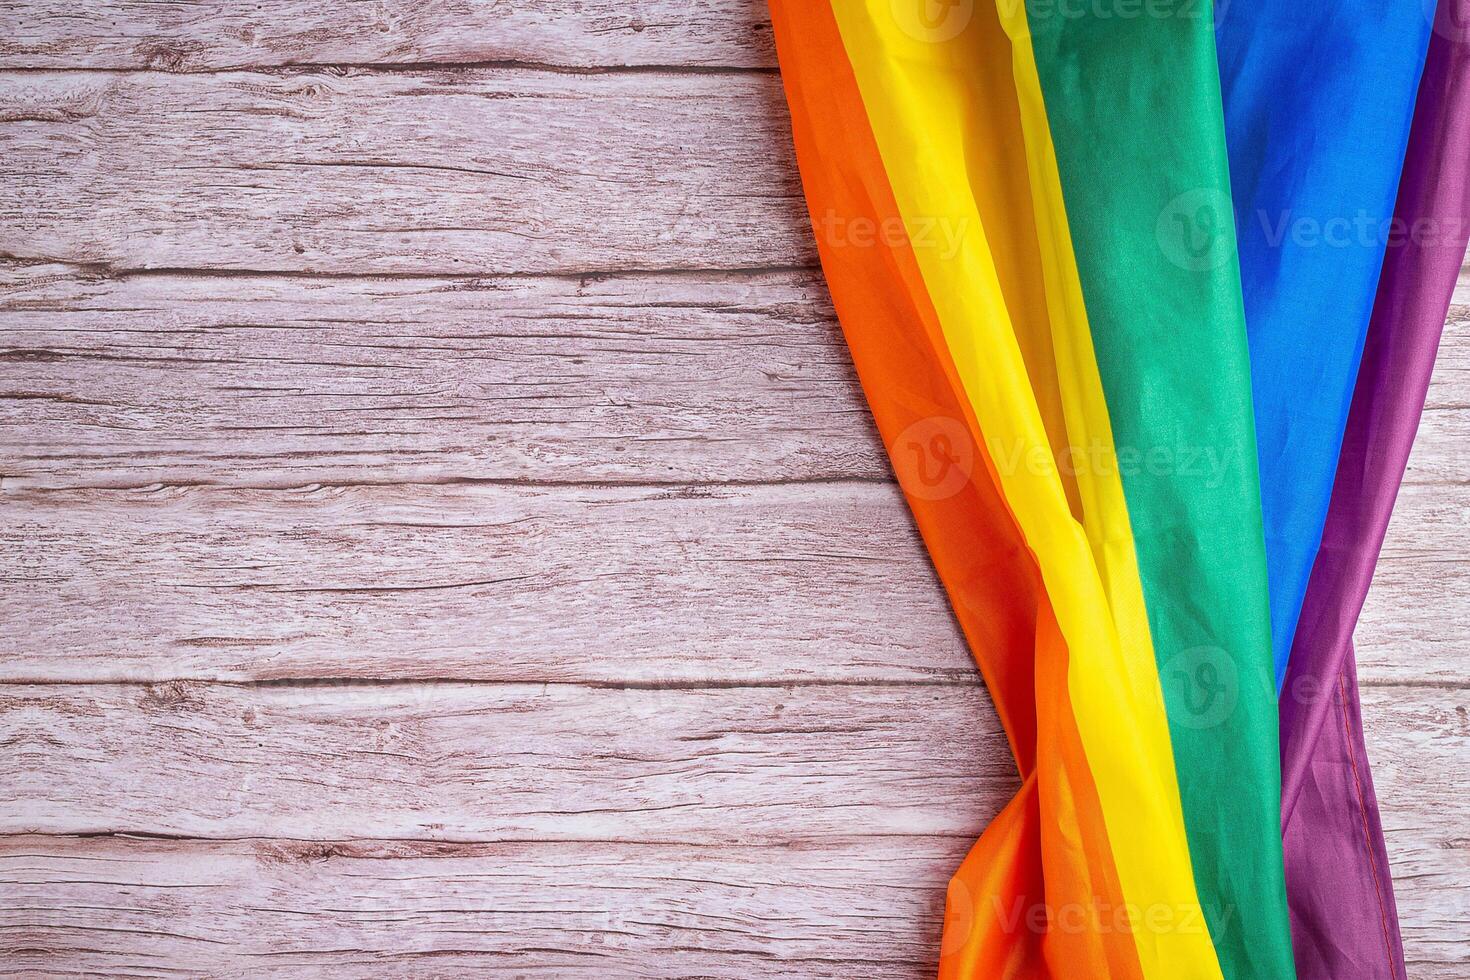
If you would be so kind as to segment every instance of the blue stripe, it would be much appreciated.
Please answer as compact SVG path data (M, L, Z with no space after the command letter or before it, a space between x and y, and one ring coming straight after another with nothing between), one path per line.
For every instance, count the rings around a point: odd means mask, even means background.
M1330 497L1342 435L1379 275L1430 28L1433 2L1424 0L1235 0L1221 3L1217 39L1253 384L1277 685L1281 683Z

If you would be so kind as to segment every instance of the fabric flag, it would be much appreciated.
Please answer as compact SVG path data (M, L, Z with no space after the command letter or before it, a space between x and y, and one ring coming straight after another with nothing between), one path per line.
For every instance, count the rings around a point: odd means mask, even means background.
M1277 681L1280 685L1323 526L1358 363L1373 303L1430 25L1421 0L1258 0L1223 4L1217 37L1246 321L1249 333Z
M1321 545L1310 578L1282 695L1283 810L1289 897L1299 976L1304 980L1407 980L1390 874L1368 762L1358 702L1352 634L1364 602L1423 407L1439 339L1470 235L1470 0L1440 0L1417 98L1388 247L1347 423Z
M1293 975L1279 832L1279 748L1248 353L1233 230L1213 24L1208 3L1170 17L1114 18L1083 8L986 2L932 5L884 0L771 0L772 15L802 178L835 308L896 472L1009 736L1023 787L981 837L951 883L940 972L945 977L1289 978Z

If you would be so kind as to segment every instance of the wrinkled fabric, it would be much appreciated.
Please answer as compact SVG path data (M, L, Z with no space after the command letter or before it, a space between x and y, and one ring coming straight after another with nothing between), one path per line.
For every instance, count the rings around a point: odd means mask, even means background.
M1199 15L1140 19L1076 16L1068 5L1026 4L1030 33L1060 174L1085 305L1125 494L1151 638L1165 700L1196 885L1225 978L1291 978L1292 966L1279 829L1279 752L1261 502L1251 398L1252 384L1231 219L1229 170L1210 8L1192 7Z
M1355 375L1373 304L1430 25L1421 0L1242 0L1222 5L1217 40L1246 320L1249 336L1268 569L1276 682L1282 680L1326 513Z
M1420 86L1395 211L1398 235L1388 247L1347 423L1321 544L1310 579L1282 693L1283 813L1289 898L1299 974L1304 980L1407 980L1392 885L1358 704L1352 634L1366 596L1421 414L1442 330L1470 233L1470 0L1445 0L1440 4Z
M983 2L953 5L775 0L771 9L803 183L834 304L890 457L1010 737L1023 788L983 834L950 884L940 975L955 978L1025 977L1291 978L1292 966L1281 854L1279 744L1248 349L1235 252L1218 69L1208 3L1189 16L1116 19L1097 9Z
M1432 142L1428 89L1453 89L1446 66L1421 75L1430 28L1416 0L1221 3L1218 32L1210 3L1122 18L1096 6L910 0L771 0L773 22L804 189L837 315L900 484L1005 728L1022 783L1014 799L988 826L950 882L939 968L942 980L1133 978L1145 980L1340 978L1395 974L1396 919L1363 741L1349 635L1373 561L1392 497L1356 484L1397 483L1413 426L1394 436L1417 403L1383 393L1428 371L1406 319L1429 321L1437 293L1409 282L1412 258L1388 249L1389 218L1461 202L1432 195L1415 150L1464 151ZM1317 697L1279 708L1276 694L1289 669L1323 682Z

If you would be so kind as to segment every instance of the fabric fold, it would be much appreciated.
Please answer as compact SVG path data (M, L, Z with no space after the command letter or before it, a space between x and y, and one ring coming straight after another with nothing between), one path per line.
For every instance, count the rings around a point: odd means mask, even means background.
M1352 634L1368 591L1423 408L1441 333L1470 235L1470 1L1442 0L1438 7L1414 110L1389 240L1346 425L1320 547L1313 566L1281 696L1283 815L1289 895L1298 968L1302 980L1407 980L1391 879L1360 717Z
M1014 21L1027 23L1062 185L1097 363L1113 432L1152 642L1163 689L1196 883L1225 977L1291 977L1292 965L1279 831L1279 757L1250 368L1234 236L1225 133L1210 5L1173 8L1174 15L1135 19L1079 16L1062 5L1013 5Z
M1130 19L993 2L930 7L880 0L773 0L771 8L802 178L834 304L891 461L1009 735L1023 787L985 831L950 884L941 977L1289 978L1292 974L1279 835L1279 753L1247 345L1235 253L1212 20L1210 16ZM1202 214L1216 219L1202 252L1192 234Z
M1270 596L1276 683L1284 676L1307 583L1321 537L1358 364L1373 305L1430 27L1422 0L1258 0L1222 4L1217 41L1246 320L1249 336Z
M1054 935L1033 927L1038 911L1060 903L1082 909L1122 907L1123 900L1107 845L1097 792L1080 743L1065 686L1068 652L1048 612L1035 561L1003 499L972 408L965 398L915 255L917 231L899 211L833 13L827 5L795 1L771 4L802 177L835 307L871 408L912 511L1005 727L1024 782L1018 797L989 826L951 883L941 964L959 976L1050 977L1048 963L1071 963L1085 975L1139 977L1138 959L1127 934L1085 930ZM1039 782L1049 780L1047 820L1041 820Z

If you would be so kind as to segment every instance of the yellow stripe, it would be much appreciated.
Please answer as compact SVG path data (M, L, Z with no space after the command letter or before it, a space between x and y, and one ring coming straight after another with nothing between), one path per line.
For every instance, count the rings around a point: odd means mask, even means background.
M948 24L901 16L908 2L833 0L833 8L901 211L910 229L937 223L950 248L914 248L963 385L982 425L1006 497L1035 555L1070 650L1069 692L1100 799L1124 895L1155 919L1134 923L1134 934L1145 975L1162 980L1220 980L1220 967L1198 908L1169 738L1120 478L1110 461L1113 443L1061 199L1060 183L1021 4L1000 3L1005 29L1015 32L1014 52L993 6L979 0L972 20L956 34ZM1027 228L1046 274L1042 302L1006 285L993 250L1014 246L1017 205L996 173L1028 173L1036 212ZM1073 445L1082 523L1074 517L1065 480L1050 453L1036 451L1050 442L1034 385L1045 387L1059 382L1069 444ZM1039 336L1051 337L1060 372L1052 381L1022 354ZM1025 139L994 107L1019 104ZM967 4L952 5L953 16L966 16ZM1003 79L987 68L1010 65Z

